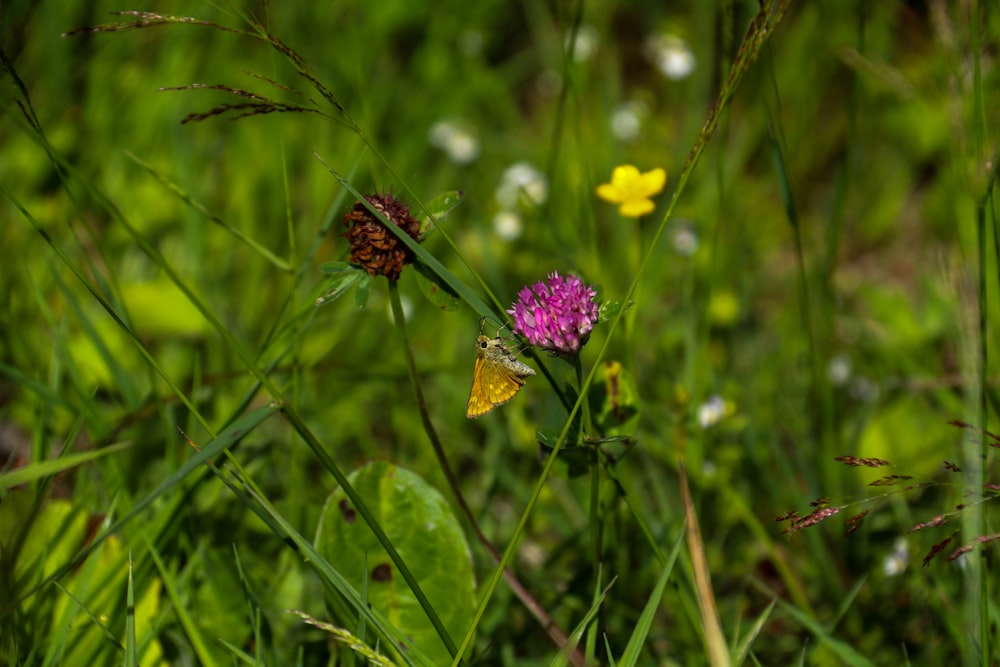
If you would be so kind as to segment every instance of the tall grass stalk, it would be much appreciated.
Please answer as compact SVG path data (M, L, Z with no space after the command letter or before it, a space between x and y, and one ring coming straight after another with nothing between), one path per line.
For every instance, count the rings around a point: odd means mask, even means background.
M706 145L714 133L720 114L746 71L757 57L763 45L776 28L790 4L790 0L781 0L777 2L763 3L757 17L751 22L726 81L698 137L678 178L678 182L669 206L623 299L627 303L635 292L650 261L657 251L657 247L678 200ZM452 665L456 667L470 646L475 631L495 590L502 572L510 561L543 487L571 428L575 417L586 397L600 362L604 358L610 343L622 319L625 309L621 309L610 325L606 339L580 389L579 397L568 415L555 445L548 456L531 495L528 500L497 569L484 588L480 602Z

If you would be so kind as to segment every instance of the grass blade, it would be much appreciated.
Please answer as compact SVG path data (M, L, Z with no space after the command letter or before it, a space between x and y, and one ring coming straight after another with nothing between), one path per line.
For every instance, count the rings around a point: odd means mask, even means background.
M178 185L157 170L152 166L129 151L125 151L126 155L137 164L143 168L155 178L172 194L213 223L224 229L233 236L256 252L276 268L283 272L291 272L291 266L287 261L279 257L267 248L253 239L247 236L240 230L213 214L203 205L195 200Z
M660 604L663 593L683 544L684 532L681 531L678 536L658 579L637 622L626 648L618 663L622 667L634 667L638 664L644 643L651 627L655 613Z
M738 644L733 653L733 664L737 666L741 665L747 658L750 652L752 645L768 620L776 604L776 600L772 600L765 610L760 614L747 634L742 641Z
M129 557L127 585L126 606L125 649L124 663L125 667L137 667L137 661L136 639L135 618L135 604L134 589L132 556L130 552Z
M56 459L52 459L30 464L4 473L0 473L0 493L12 488L54 475L81 465L132 447L134 443L128 442L113 445L99 449L72 454L68 454Z
M687 532L689 552L694 576L703 637L711 665L715 667L729 667L731 660L721 627L711 582L697 515L691 495L685 468L681 465L679 473L681 494Z

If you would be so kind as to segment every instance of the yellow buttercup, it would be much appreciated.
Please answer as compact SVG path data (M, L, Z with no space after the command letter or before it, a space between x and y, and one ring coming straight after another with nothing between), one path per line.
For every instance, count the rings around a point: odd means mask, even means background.
M477 340L477 353L472 386L466 412L467 418L477 418L510 401L525 383L523 378L535 375L535 370L515 358L506 348L504 339L498 336L490 338L480 333Z

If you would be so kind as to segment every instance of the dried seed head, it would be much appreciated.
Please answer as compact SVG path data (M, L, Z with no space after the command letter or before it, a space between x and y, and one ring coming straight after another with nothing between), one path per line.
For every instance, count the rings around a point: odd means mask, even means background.
M390 280L397 280L404 266L411 263L414 259L412 251L389 230L379 218L366 208L362 202L358 202L342 219L349 230L344 234L351 244L349 261L362 267L372 276L384 275ZM365 195L368 203L394 224L415 240L419 241L420 223L411 215L408 207L390 194Z

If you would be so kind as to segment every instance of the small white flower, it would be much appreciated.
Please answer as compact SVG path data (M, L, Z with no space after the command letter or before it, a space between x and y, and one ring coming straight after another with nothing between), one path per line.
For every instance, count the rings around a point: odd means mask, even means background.
M883 571L886 576L891 577L902 573L907 568L909 560L909 548L907 540L903 537L899 537L895 540L892 552L886 557L883 563Z
M626 102L615 109L612 114L610 123L612 133L619 141L632 141L638 138L646 111L645 105L633 102Z
M855 399L864 402L870 402L875 400L879 394L879 387L875 382L865 377L855 377L849 386L848 391L851 396Z
M428 132L428 139L432 146L443 149L446 145L452 134L455 130L455 126L450 121L436 121L430 128Z
M521 162L511 166L503 173L500 184L495 191L495 197L501 208L510 210L515 208L523 194L529 202L537 206L545 202L548 195L548 185L545 176L530 164Z
M697 418L699 424L704 430L719 423L726 414L726 405L724 399L718 395L711 395L707 401L698 407Z
M505 241L512 241L518 238L521 234L523 230L523 222L521 216L516 212L508 210L502 210L495 215L492 222L495 234L501 239Z
M478 157L480 150L480 145L478 139L470 133L463 131L459 131L453 134L445 149L450 159L457 164L467 164L472 162Z
M585 62L593 57L596 52L598 44L598 31L593 26L587 25L581 25L577 31L573 51L573 57L575 62ZM572 34L571 32L566 35L565 42L565 46L568 52L570 46L570 41Z
M696 63L695 57L686 41L676 35L663 34L654 36L647 40L645 47L646 55L668 79L679 80L688 77L694 70Z
M675 252L684 257L692 257L699 248L699 239L697 234L691 226L686 224L679 224L673 229L672 236L672 244Z
M827 369L827 376L832 385L839 387L845 385L850 378L853 370L850 357L845 354L839 354L830 359Z
M438 121L432 125L428 133L428 139L432 145L444 151L452 162L459 164L467 164L473 161L479 156L480 146L478 139L467 129L448 121Z

